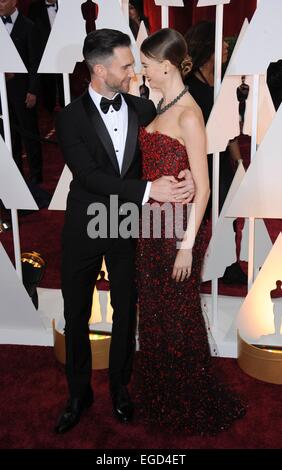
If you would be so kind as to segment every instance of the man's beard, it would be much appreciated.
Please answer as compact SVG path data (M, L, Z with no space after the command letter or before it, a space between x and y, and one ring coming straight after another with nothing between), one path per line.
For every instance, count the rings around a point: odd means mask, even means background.
M124 81L119 83L115 83L111 82L112 83L107 83L107 87L110 88L108 89L115 93L127 93L129 90L130 80L124 80Z

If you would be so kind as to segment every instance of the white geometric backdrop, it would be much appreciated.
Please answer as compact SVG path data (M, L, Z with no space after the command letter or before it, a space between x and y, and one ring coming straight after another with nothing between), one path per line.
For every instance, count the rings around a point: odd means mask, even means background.
M282 162L280 148L282 121L281 107L273 120L274 111L265 83L266 70L270 62L282 58L282 2L275 0L261 0L249 26L244 24L240 38L234 52L207 126L209 152L224 150L229 139L239 134L238 115L238 103L236 99L236 88L240 83L240 75L247 75L246 82L252 87L252 75L258 73L262 75L259 95L258 120L258 150L245 175L243 168L239 168L210 243L211 250L205 269L205 279L221 276L224 266L234 260L233 243L231 230L232 220L225 217L271 217L282 218L282 186L279 180L282 174ZM81 49L85 35L85 24L80 11L82 0L60 0L58 13L39 68L39 72L71 73L77 61L82 61ZM27 329L34 334L35 342L40 345L44 336L38 315L18 279L13 267L9 262L2 246L0 245L1 310L0 327L4 330L22 327L23 337L27 335ZM20 177L4 142L0 140L0 149L1 153L0 170L1 196L7 207L24 208L34 208L34 202ZM127 3L116 0L96 0L99 6L97 27L112 27L123 30L131 36L138 71L139 59L136 45L121 7ZM5 47L6 54L0 54L0 72L20 72L24 71L22 62L2 22L0 22L0 45ZM71 175L66 166L49 209L64 209ZM263 223L258 224L259 242L256 246L257 268L262 263L270 249L271 244ZM261 282L262 274L268 269L274 256L271 256L262 268L240 312L239 325L242 331L250 318L249 297L255 290L256 283ZM250 115L252 107L252 89L247 104L245 132L250 133ZM230 2L225 0L200 0L197 6L222 5ZM172 5L182 7L183 1L159 1L154 2L164 8ZM275 256L280 259L282 247L280 238L275 247ZM225 355L236 355L236 342L233 336L231 348ZM222 247L218 242L224 238L226 246L224 256L218 257ZM5 343L5 338L1 334L0 341ZM251 316L255 323L258 317ZM1 176L5 171L5 182ZM10 187L17 188L18 194ZM220 262L214 262L217 256ZM13 186L5 183L12 182Z

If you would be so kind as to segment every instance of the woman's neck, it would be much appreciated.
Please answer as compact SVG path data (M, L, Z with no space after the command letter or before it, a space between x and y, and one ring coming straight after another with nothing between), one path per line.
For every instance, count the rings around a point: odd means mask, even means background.
M180 76L178 74L177 77L176 77L168 83L160 90L163 96L164 102L163 100L163 105L165 105L169 103L177 97L183 90L185 86Z

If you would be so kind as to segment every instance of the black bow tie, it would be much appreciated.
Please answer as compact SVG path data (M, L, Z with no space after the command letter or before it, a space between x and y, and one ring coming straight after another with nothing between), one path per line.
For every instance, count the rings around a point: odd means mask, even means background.
M3 16L1 17L4 24L8 23L12 24L12 21L11 16Z
M119 94L112 100L110 100L104 97L103 96L100 102L100 107L102 111L102 112L106 114L108 111L110 106L112 105L115 110L117 111L120 109L122 102L121 95Z
M45 3L46 7L49 8L51 7L56 9L57 12L57 6L56 2L53 4L49 4Z

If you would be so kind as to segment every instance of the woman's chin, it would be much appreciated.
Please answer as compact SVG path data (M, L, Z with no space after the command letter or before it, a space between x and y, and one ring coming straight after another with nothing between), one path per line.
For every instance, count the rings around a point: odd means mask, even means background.
M157 88L153 82L148 82L149 84L150 89L155 90L157 90Z

